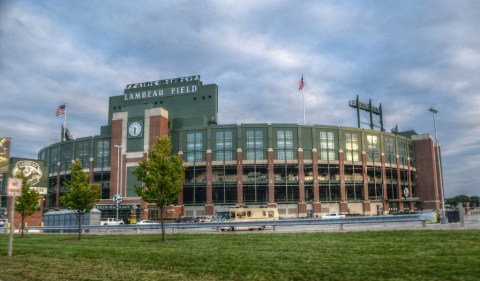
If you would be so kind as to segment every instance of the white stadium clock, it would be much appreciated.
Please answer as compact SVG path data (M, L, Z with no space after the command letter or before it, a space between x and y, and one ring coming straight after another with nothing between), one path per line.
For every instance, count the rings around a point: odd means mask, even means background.
M141 134L142 130L142 126L138 121L137 123L136 121L131 123L128 129L128 132L131 137L137 137Z

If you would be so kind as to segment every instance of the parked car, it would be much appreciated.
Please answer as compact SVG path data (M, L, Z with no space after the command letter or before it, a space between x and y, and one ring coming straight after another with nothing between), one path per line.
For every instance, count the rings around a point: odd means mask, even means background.
M124 221L120 219L112 218L104 218L106 219L101 219L100 224L101 225L123 225L124 223Z
M7 223L5 219L0 219L0 227L6 227L7 225Z
M206 216L201 216L199 217L184 217L178 218L174 221L177 223L187 223L204 222L211 222L211 218L210 218Z
M325 215L320 218L325 219L330 219L343 218L347 217L344 215L340 215L335 213L332 213Z
M200 217L196 217L195 222L211 222L212 220L211 218L204 216Z
M190 223L195 222L195 218L191 217L182 217L178 218L174 221L177 223Z
M155 224L159 224L155 222L150 220L142 220L138 222L137 221L137 225L146 225L149 224L147 225Z

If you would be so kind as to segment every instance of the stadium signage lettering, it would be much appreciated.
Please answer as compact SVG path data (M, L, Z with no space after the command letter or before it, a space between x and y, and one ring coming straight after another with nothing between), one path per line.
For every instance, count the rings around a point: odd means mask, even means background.
M124 94L124 101L143 99L159 97L164 96L165 92L171 95L183 94L196 93L198 89L199 88L195 85L190 85L192 86L188 86L174 87L169 90L171 91L164 91L164 89L152 90L138 92L128 93Z
M199 81L201 76L197 75L193 76L162 80L132 84L126 86L125 90L134 90L138 89L140 91L136 91L124 94L124 100L126 101L159 97L166 95L171 95L186 94L195 93L199 90L197 85L188 85L176 87L172 84L186 82ZM140 90L140 89L148 87L166 85L171 85L171 83L173 87L164 89L148 89Z
M125 89L125 90L136 89L147 87L165 85L177 83L188 82L199 81L200 79L200 75L194 75L194 76L175 78L171 79L167 79L155 81L139 83L132 84L128 84Z

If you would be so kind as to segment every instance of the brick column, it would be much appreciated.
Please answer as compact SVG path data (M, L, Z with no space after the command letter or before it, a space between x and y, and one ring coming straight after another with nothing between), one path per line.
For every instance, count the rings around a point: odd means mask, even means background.
M345 159L344 151L341 148L339 151L339 163L340 183L341 200L340 205L340 213L348 213L348 208L346 192L345 181L344 161Z
M383 214L388 214L389 212L390 207L388 199L387 188L386 179L385 175L386 175L385 161L385 157L384 153L381 153L381 167L382 183L383 203Z
M316 148L312 148L312 154L313 184L314 199L313 206L313 213L314 217L321 214L321 209L320 196L318 178L318 152Z
M412 159L408 158L408 186L409 194L407 198L412 198L413 196L412 181L411 172L411 160ZM414 203L412 200L409 204L410 210L414 210Z
M110 191L109 198L113 198L114 194L122 194L120 186L121 186L120 180L121 178L120 159L122 156L124 147L118 147L123 145L123 141L124 134L126 138L126 132L124 132L124 125L126 128L126 121L128 116L126 112L125 113L121 112L122 113L115 113L112 119L112 136L110 150Z
M238 206L242 206L244 205L243 198L243 158L242 149L238 147L237 152L237 204Z
M126 182L127 178L126 179L127 173L126 165L127 163L127 157L126 153L120 155L120 175L119 194L121 194L125 199L127 196L127 186ZM123 148L120 149L123 150Z
M184 183L183 181L181 190L179 192L177 201L178 209L178 215L179 217L184 215L185 213L185 209L183 201L183 193ZM184 156L182 151L178 151L178 156L182 162L183 164L184 160Z
M205 215L210 216L214 215L213 197L212 174L212 152L209 148L206 152L206 200L205 211Z
M89 183L92 184L94 183L94 158L90 158L89 161Z
M162 108L153 108L145 110L145 132L144 136L145 140L144 142L146 147L150 148L156 143L156 139L161 136L168 136L168 112Z
M56 181L56 195L55 208L58 209L59 209L60 205L60 181L61 163L59 162L57 162Z
M298 148L298 179L299 193L298 214L299 217L306 217L307 215L307 206L305 200L305 187L304 180L305 182L304 167L304 153L302 148Z
M416 152L416 175L415 182L416 188L414 196L423 199L419 206L420 208L429 209L441 209L440 200L440 185L438 181L439 176L437 172L438 171L436 154L436 150L432 136L428 134L429 135L412 136L414 143L414 148Z
M371 214L371 207L369 199L368 179L367 166L367 155L365 151L362 151L362 172L363 180L364 200L363 205L364 211L364 215Z
M142 215L143 215L143 219L150 219L148 207L148 203L147 202L143 202L142 205L143 210Z
M274 184L275 180L274 175L273 152L273 148L269 148L267 152L268 164L268 202L267 206L270 207L276 207L275 199L274 195Z
M401 175L400 162L400 158L397 154L396 158L396 162L397 178L397 189L396 187L397 196L399 200L399 205L398 207L400 212L404 210L404 205L403 207L404 202L402 200L402 194Z
M182 188L179 193L177 201L178 205L181 205L182 207L182 211L183 209L183 185ZM182 162L182 164L184 160L184 156L182 151L179 151L178 154L178 156Z

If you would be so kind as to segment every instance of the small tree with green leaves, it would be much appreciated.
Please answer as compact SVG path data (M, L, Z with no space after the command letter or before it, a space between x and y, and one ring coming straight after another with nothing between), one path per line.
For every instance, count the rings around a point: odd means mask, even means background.
M146 203L153 203L159 208L161 221L162 235L162 242L166 241L164 218L164 208L173 203L177 200L179 194L182 189L183 183L185 176L185 169L181 160L178 155L172 155L172 145L168 137L159 137L156 141L155 145L150 148L148 154L147 159L139 162L139 166L135 169L134 173L139 181L144 184L141 186L135 186L135 191Z
M22 195L17 198L16 201L15 210L20 214L21 218L21 237L24 238L25 220L26 218L32 216L39 207L39 192L30 189L30 183L28 182L28 178L24 176L23 172L19 172L15 177L22 180Z
M78 240L81 240L82 224L83 216L94 208L95 204L101 197L101 187L97 184L89 184L89 177L88 173L83 171L81 162L78 159L71 163L70 172L70 179L65 182L66 191L61 198L62 203L76 212L77 223L78 227Z

